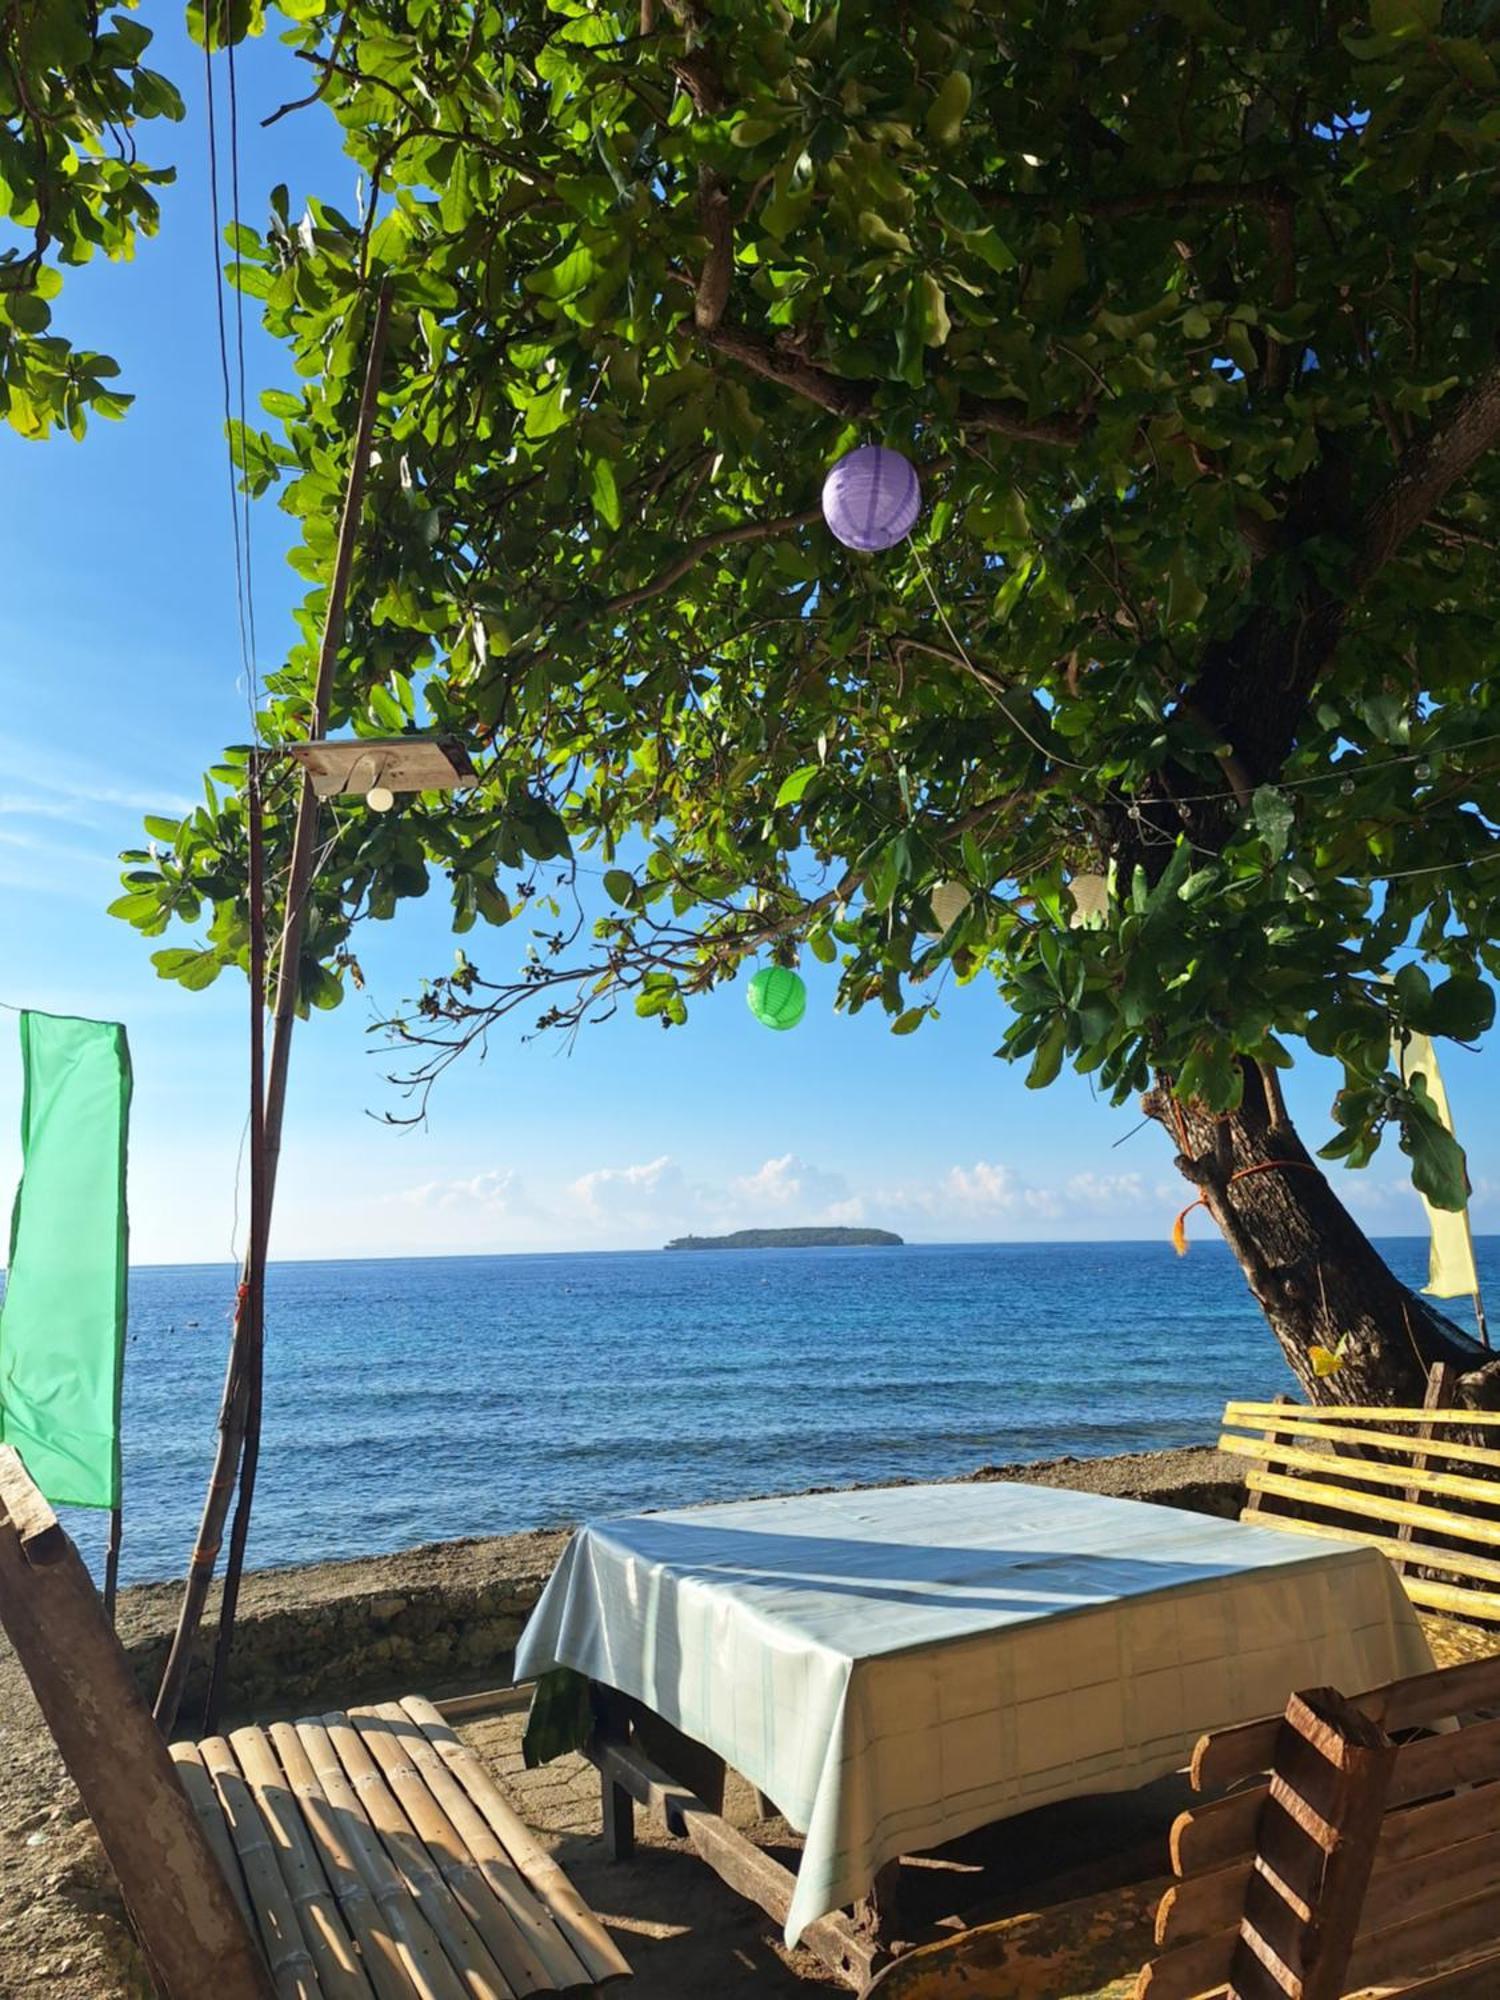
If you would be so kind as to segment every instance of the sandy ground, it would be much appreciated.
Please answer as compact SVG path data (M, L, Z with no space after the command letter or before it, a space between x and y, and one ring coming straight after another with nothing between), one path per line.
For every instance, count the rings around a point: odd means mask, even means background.
M641 1823L637 1854L630 1863L612 1865L602 1852L597 1777L581 1759L569 1758L532 1773L521 1767L519 1713L509 1711L467 1720L459 1726L618 1937L638 1973L636 1989L653 2000L700 2000L703 1995L785 1995L843 1991L804 1953L786 1953L773 1923L722 1885L688 1849ZM12 1655L0 1644L0 2000L150 2000L150 1991L104 1858ZM956 1920L993 1917L1161 1872L1164 1830L1182 1803L1175 1779L1120 1800L1074 1802L1015 1819L903 1868L902 1895L911 1936L925 1938ZM305 1570L264 1573L247 1580L246 1604L294 1606L322 1590L434 1581L435 1564L457 1579L545 1574L562 1543L562 1535L533 1534ZM1222 1462L1210 1451L990 1470L988 1474L1192 1504L1195 1498L1222 1508ZM755 1795L735 1780L726 1803L730 1815L795 1868L798 1838L784 1822L760 1820ZM128 1638L158 1628L175 1604L175 1586L152 1586L122 1595L122 1630ZM1442 1663L1500 1649L1500 1636L1435 1618L1424 1621Z

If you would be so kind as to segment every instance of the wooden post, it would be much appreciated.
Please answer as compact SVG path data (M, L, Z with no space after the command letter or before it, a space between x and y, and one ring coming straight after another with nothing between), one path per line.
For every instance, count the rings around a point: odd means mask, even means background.
M122 1508L117 1506L110 1510L103 1597L105 1615L113 1626L115 1620L118 1584L118 1571L122 1537Z
M1433 1363L1429 1372L1423 1407L1428 1410L1440 1410L1452 1407L1458 1370L1449 1363ZM1397 1539L1404 1543L1413 1540L1415 1529L1413 1523L1405 1522L1397 1528ZM1425 1422L1417 1428L1417 1437L1430 1440L1433 1435L1433 1424ZM1415 1505L1423 1497L1416 1487L1405 1490L1404 1500ZM1426 1454L1418 1453L1413 1456L1413 1470L1425 1470L1428 1462ZM1396 1562L1397 1571L1404 1575L1410 1566L1405 1559Z
M1265 1497L1258 1491L1252 1489L1249 1493L1241 1518L1247 1520L1264 1512L1270 1513L1265 1504ZM1267 1444L1276 1444L1283 1434L1273 1429L1268 1429L1262 1433ZM1278 1393L1273 1400L1277 1405L1288 1406L1294 1401L1290 1396L1284 1393Z
M15 1450L0 1446L0 1619L113 1867L150 1962L160 2000L275 2000L270 1976L130 1673L130 1669L82 1560L39 1496Z
M617 1862L632 1859L635 1849L634 1801L630 1793L617 1782L601 1758L601 1800L603 1840L609 1860ZM591 1694L596 1720L596 1738L600 1743L616 1743L623 1749L629 1749L631 1737L630 1709L624 1696L600 1683L591 1683Z
M1383 1730L1333 1689L1319 1689L1293 1695L1284 1716L1231 1971L1230 2000L1341 2000L1372 1867L1397 1748Z
M258 1263L263 1273L279 1157L292 1032L295 1022L301 955L314 868L318 805L311 772L303 770L285 897L268 1078L264 1097L260 1170L263 1186L261 1240L257 1243L252 1229L219 1421L219 1442L176 1629L155 1706L157 1723L167 1735L174 1727L216 1561L241 1458L255 1371L251 1349L261 1336L249 1326L245 1307ZM377 298L341 522L329 590L309 732L310 741L326 734L336 660L343 635L344 611L360 517L391 304L389 286L383 283Z

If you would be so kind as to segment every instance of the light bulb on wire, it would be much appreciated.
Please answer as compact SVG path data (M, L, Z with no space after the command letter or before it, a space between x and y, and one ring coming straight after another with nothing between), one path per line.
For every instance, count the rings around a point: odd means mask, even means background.
M366 802L370 809L378 813L385 813L391 810L395 802L395 794L384 784L377 784L369 789L366 794Z

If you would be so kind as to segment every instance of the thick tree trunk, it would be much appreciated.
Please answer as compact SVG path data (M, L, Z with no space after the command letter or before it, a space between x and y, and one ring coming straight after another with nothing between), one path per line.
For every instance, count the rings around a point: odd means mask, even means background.
M1197 1189L1228 1242L1302 1389L1310 1402L1420 1405L1430 1364L1447 1361L1459 1370L1458 1402L1474 1407L1500 1407L1500 1361L1418 1295L1399 1282L1337 1197L1321 1169L1309 1156L1289 1121L1275 1077L1247 1063L1243 1105L1223 1118L1179 1104L1164 1081L1143 1100L1143 1109L1172 1134L1179 1169ZM1345 1340L1343 1365L1330 1377L1315 1376L1309 1350L1316 1344L1332 1350Z

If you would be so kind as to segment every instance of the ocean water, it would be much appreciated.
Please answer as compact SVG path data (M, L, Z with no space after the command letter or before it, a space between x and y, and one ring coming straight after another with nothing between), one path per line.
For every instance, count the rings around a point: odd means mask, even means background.
M1161 1447L1210 1439L1229 1395L1265 1396L1291 1386L1272 1339L1224 1245L1205 1239L1181 1260L1164 1244L929 1246L877 1249L551 1255L281 1264L268 1273L265 1434L248 1557L254 1567L387 1551L425 1541L565 1523L605 1512L861 1481L946 1477L1000 1461ZM124 1412L125 1514L123 1580L178 1576L190 1550L211 1458L236 1274L226 1266L146 1267L133 1271ZM1403 1278L1423 1281L1426 1241L1399 1238L1382 1247ZM72 1510L67 1523L97 1571L104 1539L101 1517ZM1480 1262L1500 1303L1500 1237L1481 1241Z

